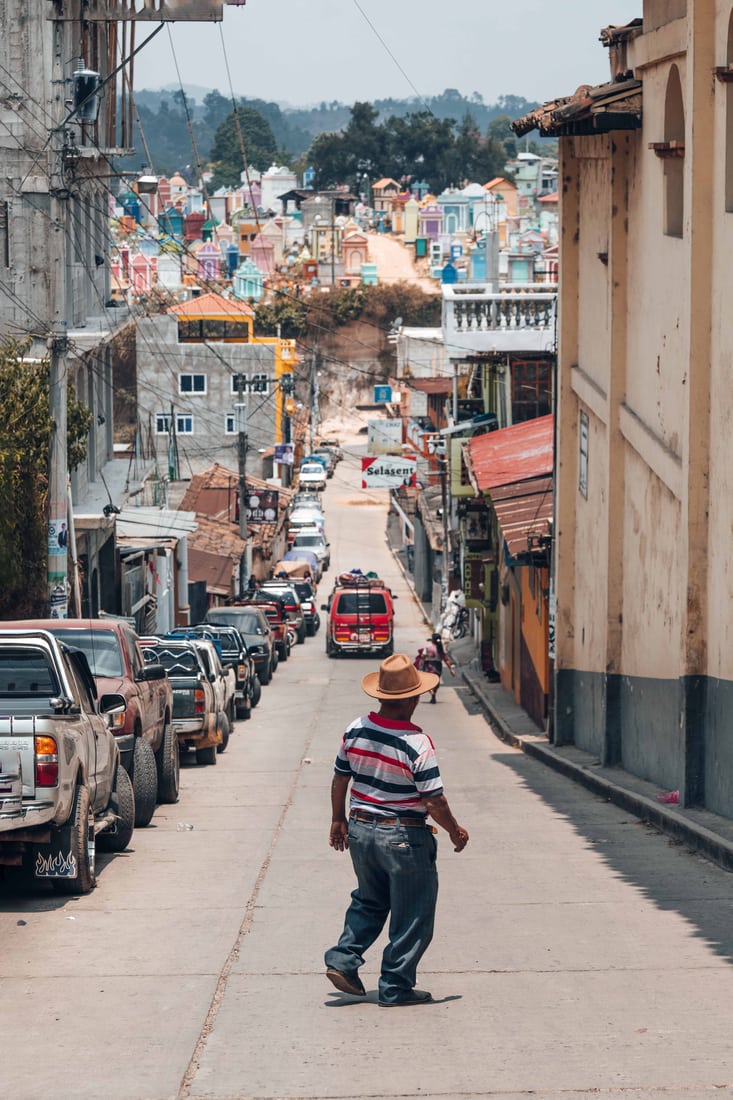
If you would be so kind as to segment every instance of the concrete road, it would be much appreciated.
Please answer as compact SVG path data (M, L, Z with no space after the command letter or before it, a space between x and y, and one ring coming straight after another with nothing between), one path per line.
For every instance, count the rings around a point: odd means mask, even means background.
M386 1012L375 1004L380 945L374 947L362 974L369 993L365 1002L339 996L324 977L322 951L336 940L353 882L349 858L328 848L330 776L340 731L367 703L358 682L374 661L326 658L320 633L280 666L251 721L240 723L216 768L184 767L180 803L157 809L151 828L136 832L130 852L106 860L93 895L64 901L42 888L0 882L2 1094L14 1100L238 1100L246 1098L559 1098L690 1100L733 1092L733 877L669 842L625 814L496 739L464 689L444 686L437 706L420 706L418 713L437 743L448 797L472 841L460 856L440 837L441 890L436 937L424 961L419 983L433 992L436 1004ZM399 593L397 645L413 653L427 632L384 543L385 499L361 493L354 459L341 463L325 494L334 570L377 568Z

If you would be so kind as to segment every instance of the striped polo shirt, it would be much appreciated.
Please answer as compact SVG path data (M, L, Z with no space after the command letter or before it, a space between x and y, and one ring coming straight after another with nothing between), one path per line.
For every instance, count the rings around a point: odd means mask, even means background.
M435 748L429 736L419 727L409 722L391 720L372 712L355 720L344 733L335 763L335 774L351 777L350 808L391 815L398 814L426 815L422 798L442 794L443 790Z

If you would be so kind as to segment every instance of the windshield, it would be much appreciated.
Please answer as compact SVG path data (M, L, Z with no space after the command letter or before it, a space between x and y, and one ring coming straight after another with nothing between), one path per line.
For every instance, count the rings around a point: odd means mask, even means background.
M313 547L318 548L323 546L324 542L322 536L316 535L297 535L295 541L295 545L299 547Z
M55 696L60 694L60 689L54 672L44 651L23 647L15 648L4 646L0 655L0 697L6 698L41 695L46 696Z
M121 677L125 674L118 635L112 631L54 628L53 633L66 644L80 649L86 656L92 674L97 677Z
M313 463L302 466L300 470L301 474L315 474L322 475L323 471L323 467L318 463Z
M255 613L248 611L233 611L229 612L217 609L215 617L223 622L229 623L244 633L262 634L263 632L260 620Z

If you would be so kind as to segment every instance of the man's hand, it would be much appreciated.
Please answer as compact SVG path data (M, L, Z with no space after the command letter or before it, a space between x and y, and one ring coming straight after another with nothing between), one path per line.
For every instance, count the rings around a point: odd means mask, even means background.
M467 844L470 836L466 830L459 826L456 830L450 833L450 838L454 846L454 851L459 852L463 850Z
M343 851L348 849L348 825L345 819L332 821L329 838L329 843L331 847L338 851Z

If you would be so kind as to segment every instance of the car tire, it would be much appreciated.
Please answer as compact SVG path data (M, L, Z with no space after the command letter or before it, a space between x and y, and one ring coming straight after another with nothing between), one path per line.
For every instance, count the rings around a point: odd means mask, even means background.
M258 674L254 674L252 683L250 699L252 708L256 707L260 701L261 697L261 685Z
M383 657L391 656L394 652L394 642L392 641L383 648L382 653Z
M135 828L146 827L151 821L156 805L158 789L158 776L155 756L149 742L143 736L136 736L135 741L131 776L135 799Z
M277 648L273 648L271 659L271 673L275 672L278 666L279 660L279 654Z
M305 624L302 624L297 633L297 644L302 644L305 642L306 634L307 633Z
M221 741L217 744L216 749L217 754L223 753L228 746L230 734L230 724L227 716L223 711L218 715L217 722L217 727L221 735Z
M217 762L217 746L214 745L196 749L196 762L200 765L215 765Z
M158 779L158 802L166 804L173 804L178 802L180 782L180 756L178 738L173 729L171 721L169 717L164 729L163 738L156 757L156 763Z
M326 653L329 658L335 658L338 654L338 650L330 638L327 638L326 645Z
M248 720L251 716L251 712L252 704L250 695L245 692L244 700L236 703L235 708L236 719L240 720L241 719Z
M132 783L128 774L120 764L117 771L112 803L118 815L115 833L103 832L99 834L97 842L100 850L111 852L121 852L127 848L134 832L135 816L135 801Z
M283 662L287 661L289 654L289 648L287 642L279 644L278 650L279 660Z
M53 889L59 894L89 894L96 884L95 866L96 856L96 843L89 791L86 786L79 785L76 789L69 819L62 828L63 846L68 849L75 861L77 874L72 877L51 879Z
M315 625L313 620L306 625L306 633L308 637L313 637L315 634Z
M263 667L262 671L258 674L261 684L265 686L270 683L272 675L271 663L269 662Z

